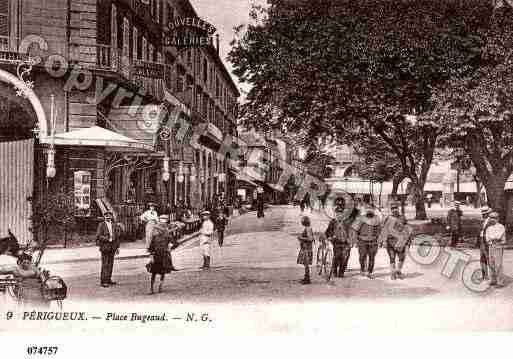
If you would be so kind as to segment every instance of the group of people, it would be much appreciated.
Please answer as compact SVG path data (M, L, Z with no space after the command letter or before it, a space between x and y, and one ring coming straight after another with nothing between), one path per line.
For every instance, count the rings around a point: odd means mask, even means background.
M158 215L155 203L148 203L148 209L139 217L145 224L145 238L146 248L152 257L146 268L151 275L150 286L150 294L156 293L154 288L157 275L161 276L158 291L162 292L165 275L178 270L174 267L171 252L179 246L178 238L170 223L170 216L166 214ZM101 254L101 263L100 284L104 289L117 284L112 279L113 266L115 255L119 252L120 240L122 233L122 229L119 224L115 223L111 212L105 212L104 221L99 224L97 231L96 238ZM200 213L202 222L200 232L200 246L203 258L202 269L209 269L211 262L210 246L216 232L219 246L223 247L225 229L228 224L229 210L220 196L211 210L205 210Z
M345 206L345 198L336 198L335 203L335 218L330 221L325 232L319 235L320 246L325 246L327 240L332 244L333 253L332 276L343 277L347 269L352 247L356 246L358 249L361 274L371 279L373 278L375 258L379 248L385 245L389 259L391 280L404 279L403 269L406 257L406 251L413 238L413 229L401 213L398 203L392 203L390 208L391 214L383 219L380 215L371 208L364 206L354 210L348 215ZM482 280L488 280L491 286L499 288L504 286L503 265L504 246L506 242L506 233L505 226L500 223L499 214L488 207L483 207L481 211L483 219L479 235L479 244ZM297 263L305 266L305 273L302 284L310 284L310 270L313 260L313 244L315 240L309 217L302 217L303 233L299 236L300 248ZM455 247L459 242L462 230L462 213L459 202L455 202L453 208L448 211L447 220L447 228L450 232L451 238L450 246Z
M336 277L344 277L346 272L353 245L358 248L360 268L361 275L373 279L375 259L379 247L385 245L390 261L391 279L404 279L403 268L406 256L406 249L413 237L413 228L409 226L405 217L400 214L398 203L391 204L391 215L384 219L375 211L371 208L353 209L348 215L344 198L340 197L335 200L335 218L330 221L326 230L320 237L320 245L325 245L327 240L331 242L333 249L332 275ZM305 273L302 284L311 284L309 267L313 261L313 244L315 240L309 217L302 217L303 233L299 236L300 246L297 262L305 267Z

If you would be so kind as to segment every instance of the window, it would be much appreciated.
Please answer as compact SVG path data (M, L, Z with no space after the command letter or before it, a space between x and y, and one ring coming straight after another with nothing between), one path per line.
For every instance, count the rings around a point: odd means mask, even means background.
M142 54L141 58L143 61L147 61L147 46L148 46L146 38L143 35L142 42Z
M133 29L133 46L132 51L133 55L133 59L138 59L138 30L135 26Z
M130 56L130 26L128 18L124 17L123 20L123 56L128 57Z
M156 0L156 19L157 23L160 23L161 21L161 4L161 0Z
M208 64L206 59L204 59L203 62L203 80L205 84L208 84Z
M118 48L117 27L117 10L115 5L113 3L112 7L111 16L111 46L114 50Z
M74 188L75 206L76 216L86 217L91 215L91 173L88 171L74 171Z
M154 47L150 42L148 52L149 61L152 62L154 61Z
M5 50L9 49L10 22L9 9L10 1L6 0L2 0L4 1L0 1L0 49Z

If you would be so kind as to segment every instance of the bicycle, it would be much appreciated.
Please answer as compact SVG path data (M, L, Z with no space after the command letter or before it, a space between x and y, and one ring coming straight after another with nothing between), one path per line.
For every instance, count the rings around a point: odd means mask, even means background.
M330 281L333 273L333 259L334 255L333 246L330 241L326 240L321 241L317 250L317 260L316 265L318 274L326 279L327 283Z

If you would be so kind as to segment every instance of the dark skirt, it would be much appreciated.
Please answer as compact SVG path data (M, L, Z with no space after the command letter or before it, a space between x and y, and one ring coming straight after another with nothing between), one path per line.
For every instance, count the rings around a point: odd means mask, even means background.
M297 264L306 265L312 265L313 257L313 251L311 247L309 248L301 248L297 258Z
M154 274L166 274L170 273L172 268L172 264L171 255L169 251L163 251L165 252L160 252L155 254L153 257L153 263L151 267L151 273Z

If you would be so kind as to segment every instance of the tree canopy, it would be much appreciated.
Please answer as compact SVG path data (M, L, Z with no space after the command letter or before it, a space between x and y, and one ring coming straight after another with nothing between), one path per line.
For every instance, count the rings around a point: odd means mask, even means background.
M306 143L327 136L334 136L337 141L354 144L375 141L400 164L401 172L411 179L415 191L418 218L425 218L422 192L438 137L444 130L430 118L418 117L417 121L410 121L408 114L423 114L431 109L433 94L450 80L469 77L482 65L482 54L493 9L492 4L481 1L419 0L363 0L358 2L342 0L280 1L271 1L267 9L255 8L253 14L255 22L240 32L229 57L235 68L234 73L252 86L241 112L243 125L257 128L278 127L285 131L300 133Z

